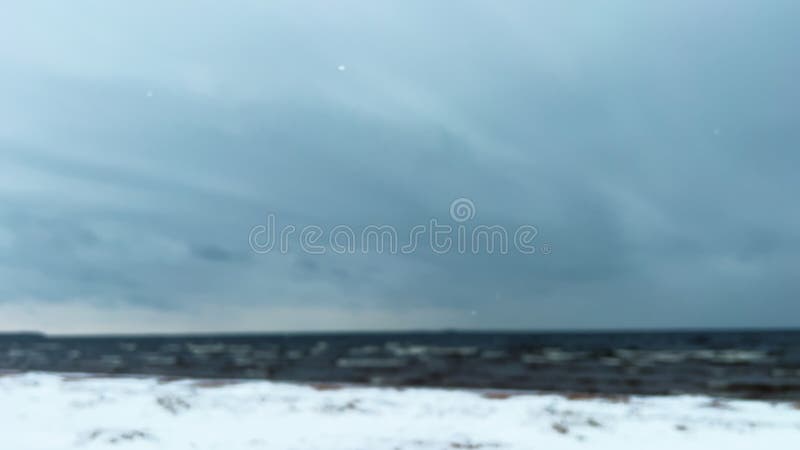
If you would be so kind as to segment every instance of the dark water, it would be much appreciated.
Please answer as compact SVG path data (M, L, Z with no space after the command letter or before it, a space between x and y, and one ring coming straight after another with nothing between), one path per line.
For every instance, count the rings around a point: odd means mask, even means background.
M606 394L649 394L694 393L757 398L800 399L800 331L742 332L552 333L502 333L490 332L299 334L117 337L47 337L39 335L0 335L0 370L76 371L109 374L150 374L179 377L244 378L323 382L369 383L383 385L525 389Z

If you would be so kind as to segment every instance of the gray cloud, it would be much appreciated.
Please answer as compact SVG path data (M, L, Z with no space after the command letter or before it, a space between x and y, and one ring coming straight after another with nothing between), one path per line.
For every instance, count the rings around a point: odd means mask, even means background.
M800 287L792 270L798 263L800 212L793 204L800 132L796 126L800 64L794 56L798 35L796 2L711 1L700 4L686 0L645 5L631 0L598 7L572 3L460 1L458 8L426 2L387 3L243 2L234 4L138 3L124 8L104 2L8 6L0 36L0 303L19 317L22 304L118 319L100 311L151 310L165 315L163 327L213 328L214 308L260 312L265 328L285 326L269 318L269 311L298 311L293 327L341 328L321 317L378 317L375 327L405 326L551 328L798 325ZM403 231L434 218L447 219L451 200L468 196L478 206L474 224L536 225L538 244L552 244L552 255L437 255L424 250L408 255L357 255L252 254L247 233L271 211L282 224L319 226L389 224ZM175 321L176 314L207 313L193 325ZM0 329L17 326L0 318ZM59 330L50 320L39 327ZM303 311L316 311L305 323ZM219 327L236 327L233 318Z

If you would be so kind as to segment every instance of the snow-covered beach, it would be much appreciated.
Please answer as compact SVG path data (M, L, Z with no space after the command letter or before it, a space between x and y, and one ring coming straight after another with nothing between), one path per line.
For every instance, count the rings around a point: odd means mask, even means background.
M702 396L634 397L601 398L517 392L378 388L329 385L303 385L262 381L166 380L153 377L102 377L37 373L17 373L0 376L0 448L9 450L122 449L276 449L280 450L481 449L710 449L795 449L800 441L800 408L796 403L716 399Z

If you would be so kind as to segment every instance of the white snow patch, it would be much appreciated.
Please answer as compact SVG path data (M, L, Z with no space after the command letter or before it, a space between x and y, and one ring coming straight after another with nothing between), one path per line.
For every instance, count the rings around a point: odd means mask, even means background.
M113 449L295 449L299 450L464 449L702 449L794 449L800 440L800 410L794 404L751 401L716 400L702 396L637 397L616 401L601 398L569 399L559 395L490 393L461 390L310 386L260 381L229 382L193 380L166 382L153 378L103 378L86 376L28 373L0 376L0 424L2 448L18 450Z

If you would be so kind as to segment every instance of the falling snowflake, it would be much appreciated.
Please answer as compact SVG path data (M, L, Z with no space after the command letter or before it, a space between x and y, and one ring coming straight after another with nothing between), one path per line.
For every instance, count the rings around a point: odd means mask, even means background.
M346 71L347 67L344 65L338 65L337 68L338 71L342 71L340 72Z

